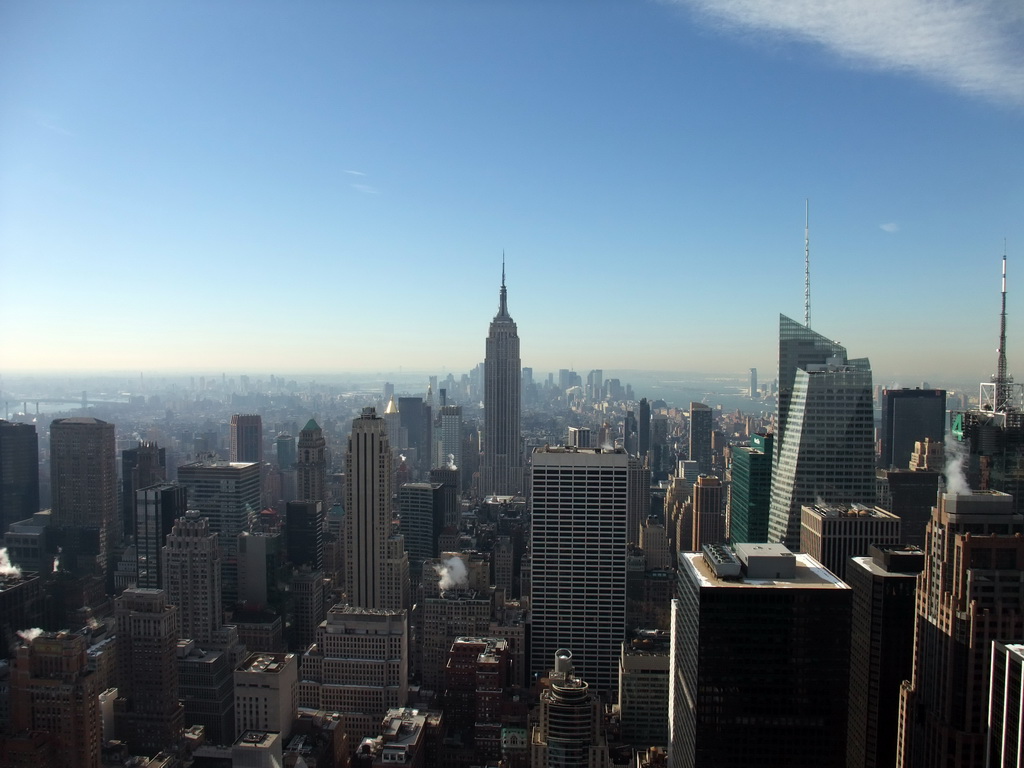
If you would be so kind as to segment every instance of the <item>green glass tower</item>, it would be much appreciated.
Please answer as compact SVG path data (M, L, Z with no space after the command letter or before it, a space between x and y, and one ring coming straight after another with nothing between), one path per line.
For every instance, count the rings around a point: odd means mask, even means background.
M731 473L730 524L728 535L730 543L767 542L772 468L773 434L751 434L750 445L737 447L733 453Z

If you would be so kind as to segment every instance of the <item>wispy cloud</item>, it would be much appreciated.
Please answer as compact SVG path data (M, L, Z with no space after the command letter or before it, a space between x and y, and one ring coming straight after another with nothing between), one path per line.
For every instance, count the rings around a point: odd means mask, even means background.
M1018 0L666 0L672 4L689 7L714 24L817 43L850 62L883 70L913 73L962 91L996 101L1024 105L1024 6Z
M366 176L366 173L356 170L346 169L344 172L348 174L361 177Z
M895 233L899 231L901 226L896 222L888 222L879 225L880 229L888 233Z
M354 189L365 194L370 194L374 195L379 194L379 190L376 188L368 185L362 184L351 184L350 186Z
M68 137L75 137L74 133L62 127L45 120L38 120L37 122L39 126L51 132Z

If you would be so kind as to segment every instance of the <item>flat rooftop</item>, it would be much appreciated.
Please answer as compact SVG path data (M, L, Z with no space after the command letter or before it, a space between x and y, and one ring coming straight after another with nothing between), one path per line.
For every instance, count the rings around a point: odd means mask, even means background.
M851 588L811 556L803 553L795 554L795 577L790 579L740 578L723 579L717 576L705 561L702 553L696 552L680 553L679 562L696 576L697 583L703 588L756 589L772 588L783 589L849 589Z
M896 515L880 507L856 503L849 504L823 504L803 505L802 509L813 515L827 519L900 519Z
M265 673L281 673L290 663L295 661L295 654L278 654L262 653L260 654L253 654L240 665L237 670L242 672Z

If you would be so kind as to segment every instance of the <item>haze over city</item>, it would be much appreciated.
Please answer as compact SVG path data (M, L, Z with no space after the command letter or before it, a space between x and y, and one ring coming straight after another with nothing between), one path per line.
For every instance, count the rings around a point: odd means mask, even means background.
M870 8L852 0L819 3L673 2L522 3L224 4L18 3L0 7L0 261L7 290L0 311L4 372L41 371L466 371L484 358L480 319L493 316L504 251L512 311L523 339L523 364L544 371L565 367L771 374L776 364L778 313L803 318L805 200L809 198L813 326L871 360L878 381L979 380L992 372L998 329L1000 256L1009 253L1009 365L1016 369L1024 299L1023 220L1024 11L1010 3L938 4L904 0Z

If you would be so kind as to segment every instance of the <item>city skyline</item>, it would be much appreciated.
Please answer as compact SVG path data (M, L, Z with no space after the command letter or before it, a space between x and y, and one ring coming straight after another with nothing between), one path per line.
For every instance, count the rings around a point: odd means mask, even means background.
M504 249L526 366L653 370L772 371L777 313L803 317L804 203L809 198L813 326L842 332L841 343L869 355L878 374L908 383L937 377L977 380L991 373L998 330L999 257L1009 254L1009 365L1014 370L1024 302L1024 189L1022 15L995 2L947 8L905 0L863 13L863 2L638 2L591 3L586 14L572 3L474 4L462 2L239 6L13 4L0 9L0 268L12 289L0 310L5 374L29 370L262 370L270 349L280 371L470 369L484 358L476 319L489 317ZM288 322L289 314L312 301L322 306L322 324ZM242 327L252 343L225 345L223 336Z

